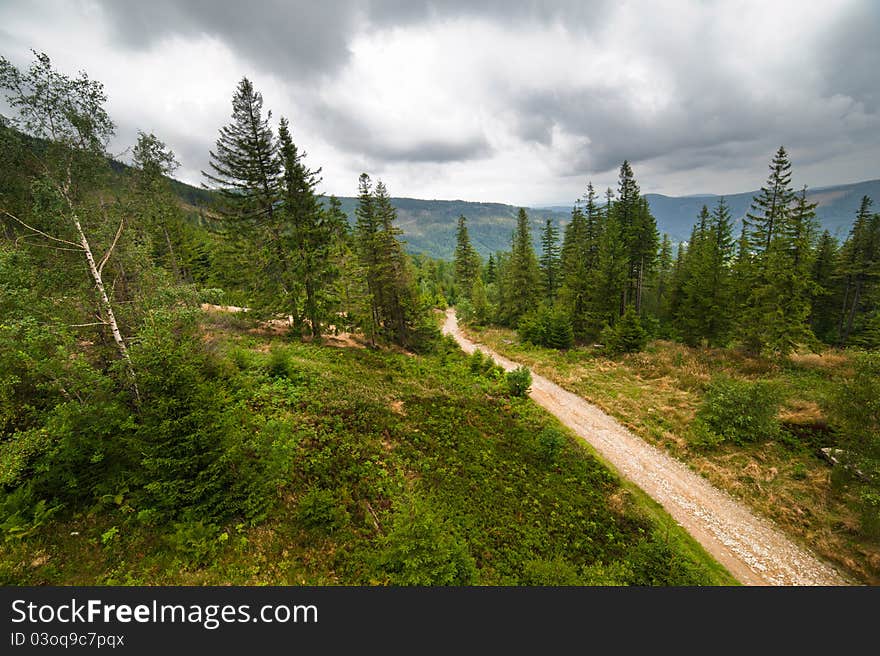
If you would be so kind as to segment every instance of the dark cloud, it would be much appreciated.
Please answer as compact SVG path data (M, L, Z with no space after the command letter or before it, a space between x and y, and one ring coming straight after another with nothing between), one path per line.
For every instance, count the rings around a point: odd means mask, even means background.
M177 35L187 36L204 35L217 38L252 63L285 78L306 78L333 71L349 58L348 40L355 31L358 19L356 3L352 0L332 0L321 2L271 0L252 5L236 0L101 0L102 5L111 24L115 40L123 47L146 48L167 37Z
M318 3L311 0L266 0L254 6L235 0L99 0L111 23L116 41L123 47L146 48L165 37L176 35L206 35L218 38L253 63L286 79L301 79L334 72L348 60L350 39L362 28L380 28L418 24L426 21L476 17L508 23L543 24L557 22L583 27L601 22L601 17L613 3L608 0L573 0L551 3L522 0L492 0L481 2L462 0L435 2L428 0L324 0Z

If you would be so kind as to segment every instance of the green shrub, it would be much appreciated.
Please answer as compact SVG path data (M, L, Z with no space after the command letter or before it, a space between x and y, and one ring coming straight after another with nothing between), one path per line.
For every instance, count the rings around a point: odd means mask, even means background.
M485 355L477 348L468 358L469 369L473 374L486 377L491 379L495 379L504 372L503 368L497 365L491 356Z
M524 315L519 322L517 328L519 339L524 343L530 343L534 345L544 345L546 338L546 323L545 316L546 312L542 306L534 312Z
M613 327L606 326L602 331L601 338L606 349L610 353L615 354L639 352L644 348L648 340L648 334L642 326L640 318L633 308L629 306Z
M50 506L42 499L34 501L29 486L22 486L3 496L0 500L0 532L6 540L15 540L27 538L32 535L43 526L61 507L60 505Z
M558 349L569 349L574 343L574 332L570 318L566 312L560 308L550 309L542 305L537 310L522 317L518 325L518 334L521 342Z
M633 586L691 586L708 584L708 575L701 567L684 557L670 542L666 537L655 534L649 539L642 539L630 553L628 558L630 569L626 583Z
M483 372L484 364L484 359L482 351L478 349L475 349L468 359L469 369L473 374L480 374Z
M452 525L438 517L425 501L415 496L408 496L395 507L391 529L381 542L382 548L379 558L379 566L388 576L392 584L417 586L468 585L475 581L477 573L476 566L468 551L466 543L455 535Z
M841 479L854 486L858 498L857 509L860 514L863 533L873 537L880 537L880 352L853 353L855 373L853 378L843 383L830 400L829 414L831 423L837 431L840 450L840 465L836 466L835 479Z
M513 396L518 397L522 397L527 396L530 390L532 379L530 370L524 366L519 366L513 370L508 372L505 378L509 394Z
M549 313L545 333L544 345L556 349L564 350L572 347L574 340L574 334L571 321L567 313L560 309L556 309Z
M221 531L218 525L201 521L192 520L173 523L173 532L165 536L164 540L176 555L179 562L193 566L204 566L210 564L216 557L222 547L228 541L228 533Z
M345 527L350 523L350 516L347 510L337 497L335 493L331 490L314 487L307 491L299 502L296 513L296 520L307 528L320 530L330 533Z
M559 430L553 427L546 427L538 435L537 439L539 456L546 464L551 465L555 464L559 455L562 451L566 441L566 436Z
M551 560L534 559L525 563L520 581L520 585L533 586L575 586L582 585L583 581L576 567L562 558L558 557Z
M766 383L741 381L721 375L713 378L707 389L703 400L697 411L695 420L691 433L691 440L695 445L712 446L723 441L729 441L739 445L777 437L780 431L780 427L776 417L780 401L780 396L776 388Z
M282 347L276 347L271 349L266 367L269 375L276 378L290 378L295 372L289 351Z

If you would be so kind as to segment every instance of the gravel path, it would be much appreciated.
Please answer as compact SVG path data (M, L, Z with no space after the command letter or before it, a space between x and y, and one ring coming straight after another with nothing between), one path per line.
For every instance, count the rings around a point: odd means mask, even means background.
M746 585L817 586L848 585L847 581L833 568L792 542L767 520L756 516L747 508L669 455L643 441L598 408L533 372L531 398L548 410L590 444L625 478L630 480L652 497L740 582ZM442 332L452 335L467 354L478 348L508 371L518 365L483 345L472 342L461 334L454 310L448 309Z

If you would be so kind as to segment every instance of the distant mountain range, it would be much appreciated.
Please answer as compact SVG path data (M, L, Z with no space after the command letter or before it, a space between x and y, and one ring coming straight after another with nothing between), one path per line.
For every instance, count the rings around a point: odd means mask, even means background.
M411 253L423 253L435 258L453 259L457 220L460 215L466 216L469 235L476 250L486 259L490 253L509 249L519 207L500 203L474 202L458 200L426 200L400 197L390 199L398 213L398 225L402 230L407 250ZM880 179L855 183L808 189L808 201L818 203L816 214L822 229L827 229L841 241L847 236L862 197L866 195L876 201L875 209L880 210ZM659 232L668 234L673 242L687 241L703 205L712 208L720 197L711 193L676 197L657 194L646 194L652 214L656 217ZM561 234L570 217L571 207L553 206L537 208L525 208L530 218L534 242L538 247L541 229L548 218L558 225ZM724 196L736 224L735 231L738 237L739 226L757 191L751 191ZM174 181L177 193L191 205L204 205L210 198L211 192ZM340 197L342 206L353 225L357 200L353 197Z
M398 224L403 231L408 250L413 253L422 252L437 258L451 259L454 253L456 224L459 215L465 215L471 242L483 258L499 250L508 250L519 207L497 203L483 203L454 200L425 200L406 198L391 198L398 212ZM841 241L847 236L862 197L866 195L875 200L875 208L880 210L880 180L867 181L807 190L808 201L818 203L816 214L822 229L827 229ZM712 209L720 197L711 193L676 197L657 194L646 194L651 212L656 218L659 232L668 234L673 242L687 241L703 205ZM525 208L531 220L534 242L538 246L541 228L549 217L562 230L570 218L571 207ZM736 234L757 190L724 196L736 224ZM344 210L353 222L357 198L340 198Z

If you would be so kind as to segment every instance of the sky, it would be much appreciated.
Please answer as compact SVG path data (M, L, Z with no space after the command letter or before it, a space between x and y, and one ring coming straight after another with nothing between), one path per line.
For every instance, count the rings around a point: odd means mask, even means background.
M599 190L616 186L619 164L628 159L642 191L672 195L749 192L765 183L771 156L781 144L791 155L794 185L816 187L880 178L880 2L874 0L816 1L654 1L650 2L477 0L325 0L321 2L238 0L0 0L0 54L22 69L34 59L31 50L48 54L56 68L71 76L81 71L104 84L109 112L117 127L111 150L125 161L139 131L152 132L172 149L181 165L174 177L199 186L220 128L231 120L231 97L242 76L252 80L275 124L282 115L290 121L293 138L311 168L321 168L321 193L353 197L361 171L385 182L391 196L507 203L534 207L573 204L591 180Z

